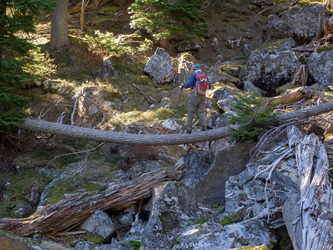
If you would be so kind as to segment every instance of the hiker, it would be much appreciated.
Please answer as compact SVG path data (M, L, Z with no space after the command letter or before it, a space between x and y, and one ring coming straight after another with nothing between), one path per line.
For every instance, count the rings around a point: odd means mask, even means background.
M193 65L193 72L190 77L186 84L181 84L181 88L191 88L191 93L189 102L188 106L187 123L187 128L186 133L190 134L192 131L192 122L194 117L194 113L197 108L198 110L198 114L200 121L202 125L202 131L206 131L208 129L213 129L209 126L207 126L206 119L206 92L207 88L211 89L211 84L206 74L201 71L200 65ZM203 89L199 88L203 85Z

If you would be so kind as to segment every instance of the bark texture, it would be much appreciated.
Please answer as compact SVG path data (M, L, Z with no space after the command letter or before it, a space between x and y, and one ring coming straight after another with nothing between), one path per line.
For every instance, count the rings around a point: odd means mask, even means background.
M49 236L55 236L59 233L66 232L80 225L93 213L97 210L111 210L116 211L129 207L137 201L150 196L153 188L163 182L168 181L173 181L178 179L175 173L166 171L155 173L151 173L147 174L136 182L127 182L110 187L104 192L96 194L92 193L80 193L72 194L57 203L51 204L41 208L28 218L18 219L10 219L4 218L0 219L0 229L9 230L22 236L32 236L37 233L42 233Z
M68 0L60 0L58 5L55 8L52 14L51 27L51 33L50 48L53 49L57 49L61 47L68 46L69 46L68 31Z
M101 142L109 142L122 144L141 145L149 146L158 145L176 145L200 142L209 141L227 137L231 135L231 133L227 127L217 128L207 131L197 132L190 134L169 134L165 135L157 134L132 134L126 133L105 131L62 124L51 122L35 120L26 118L21 128L24 129L59 135L75 138ZM287 113L281 115L276 119L270 121L271 125L276 125L291 121L307 119L307 118L331 111L333 110L333 102L330 102L308 108ZM231 128L239 129L239 125L232 125Z
M333 249L333 198L333 193L328 174L329 164L326 151L323 144L316 135L312 134L306 136L296 148L296 156L298 164L298 171L300 179L301 203L300 219L299 221L302 225L302 250L312 250Z

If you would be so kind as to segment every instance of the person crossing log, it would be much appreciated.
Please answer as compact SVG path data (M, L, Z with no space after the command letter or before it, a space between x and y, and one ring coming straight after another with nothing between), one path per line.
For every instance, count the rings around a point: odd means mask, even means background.
M105 131L68 125L51 122L36 120L27 117L21 127L23 129L47 133L88 140L100 142L109 142L113 143L150 146L165 145L176 145L201 142L210 141L227 137L231 135L231 133L228 127L223 127L217 128L207 131L201 131L190 134L169 134L165 135L157 134L133 134L121 132L117 132ZM300 120L332 111L333 109L333 102L329 102L304 109L298 110L280 115L276 118L270 120L268 125L276 126L287 122ZM235 129L239 128L239 125L231 125L230 127Z

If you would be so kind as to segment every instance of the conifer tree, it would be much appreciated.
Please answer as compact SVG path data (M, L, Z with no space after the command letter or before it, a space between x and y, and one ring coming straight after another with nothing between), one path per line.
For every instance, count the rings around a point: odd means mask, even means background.
M231 113L227 114L229 124L239 124L240 128L236 129L229 127L229 129L231 132L231 139L234 140L244 139L247 142L252 142L257 141L259 134L265 132L267 129L268 120L275 117L276 115L272 113L274 106L264 107L265 100L252 94L247 96L237 95L237 99L232 106L236 112L236 114Z
M34 46L26 40L18 37L18 32L25 32L27 33L34 32L34 18L39 15L40 15L42 10L51 11L56 2L55 0L2 0L0 3L0 132L10 132L16 130L20 125L25 114L23 108L27 100L27 99L17 94L17 90L23 87L22 81L24 77L20 62L17 58L19 56L23 56L28 50L33 48Z
M185 33L190 35L203 36L208 32L209 27L204 18L203 11L200 10L201 6L200 2L196 0L192 1L188 0L167 1L163 0L136 0L129 8L132 20L130 24L132 28L144 30L152 35L157 40L169 38L173 34L178 34Z

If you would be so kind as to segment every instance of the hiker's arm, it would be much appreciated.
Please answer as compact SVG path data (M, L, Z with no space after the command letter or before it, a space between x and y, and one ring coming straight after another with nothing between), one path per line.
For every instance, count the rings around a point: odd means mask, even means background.
M191 75L189 79L186 84L182 85L182 88L188 88L192 86L196 81L196 77L195 79L196 73L195 73L191 74Z

